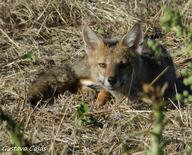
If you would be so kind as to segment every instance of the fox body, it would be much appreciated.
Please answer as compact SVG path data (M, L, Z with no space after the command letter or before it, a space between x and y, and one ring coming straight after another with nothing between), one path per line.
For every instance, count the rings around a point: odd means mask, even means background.
M153 85L160 86L167 82L168 84L167 95L174 90L174 85L176 78L175 69L171 58L165 49L161 45L160 48L162 56L157 56L153 50L148 47L147 41L144 37L140 24L135 24L131 30L127 34L122 37L118 37L110 39L100 39L87 25L83 29L83 39L84 39L86 55L78 61L72 64L65 64L64 67L53 68L54 72L50 70L40 75L40 76L33 84L28 93L28 97L31 102L36 101L41 98L45 98L54 92L57 94L72 88L95 88L100 90L97 101L101 104L106 101L107 94L108 92L118 100L125 96L131 98L137 97L142 91L143 84L149 84L153 82ZM52 90L47 96L47 89Z

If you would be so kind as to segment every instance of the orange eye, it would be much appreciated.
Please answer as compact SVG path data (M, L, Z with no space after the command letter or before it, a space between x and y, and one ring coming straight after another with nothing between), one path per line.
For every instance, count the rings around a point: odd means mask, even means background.
M106 68L106 64L104 63L99 63L99 65L98 63L99 67L104 68Z

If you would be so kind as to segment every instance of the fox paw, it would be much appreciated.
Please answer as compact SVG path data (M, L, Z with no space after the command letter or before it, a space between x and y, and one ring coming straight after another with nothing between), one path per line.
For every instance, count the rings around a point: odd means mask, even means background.
M87 87L82 87L80 90L84 96L88 97L89 98L94 99L96 96L96 91L94 89Z
M98 106L103 106L109 99L109 92L105 91L107 90L101 89L103 90L99 90L101 91L99 92L97 97L96 104Z

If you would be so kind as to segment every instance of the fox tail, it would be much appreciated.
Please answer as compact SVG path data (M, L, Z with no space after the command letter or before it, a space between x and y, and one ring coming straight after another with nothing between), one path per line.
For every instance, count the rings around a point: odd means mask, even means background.
M65 65L61 67L53 67L50 69L40 74L38 78L34 81L28 91L27 96L27 100L33 105L31 106L35 106L39 100L45 101L48 102L53 101L54 97L61 93L62 93L67 90L75 91L75 87L73 86L78 82L74 72L73 72L71 67L66 64L67 65Z

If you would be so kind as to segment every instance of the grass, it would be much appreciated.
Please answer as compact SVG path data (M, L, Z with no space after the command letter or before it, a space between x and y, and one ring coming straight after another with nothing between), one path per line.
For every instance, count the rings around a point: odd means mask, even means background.
M184 45L185 41L184 37L177 37L174 32L166 32L162 30L159 22L164 4L170 8L175 8L182 13L183 19L183 23L187 28L192 21L191 6L188 1L184 1L178 0L173 3L162 1L138 1L114 0L104 1L84 0L75 1L63 0L62 1L54 0L47 1L43 0L23 1L14 0L0 2L0 49L1 53L0 58L0 105L3 111L10 116L14 121L23 126L22 133L25 140L35 149L34 151L46 154L55 154L59 153L68 154L127 154L140 155L147 154L151 144L151 132L153 125L153 113L149 106L142 102L130 103L126 100L119 104L115 104L113 99L107 104L100 108L96 108L95 101L79 93L73 94L66 92L55 99L54 104L40 107L32 108L26 101L26 93L30 84L37 76L39 72L54 64L61 65L67 61L71 62L75 61L78 57L85 54L81 32L82 25L85 23L89 24L95 31L101 35L111 35L124 34L137 21L141 21L146 35L150 38L155 39L161 43L168 49L174 60L179 75L182 68L188 69L187 63L183 63L189 58L189 54L185 50ZM169 154L188 155L192 149L192 108L190 104L182 108L178 106L174 109L167 109L164 114L167 119L167 123L162 132L162 140L165 146L163 148L164 154ZM10 133L7 127L7 123L3 120L0 125L0 152L6 147L10 148L14 145L10 139ZM92 123L82 123L81 119L76 118L77 111L85 100L88 104L88 110L82 116L91 119ZM25 61L21 59L16 61L32 51L36 57L35 61ZM171 103L177 105L176 101Z

